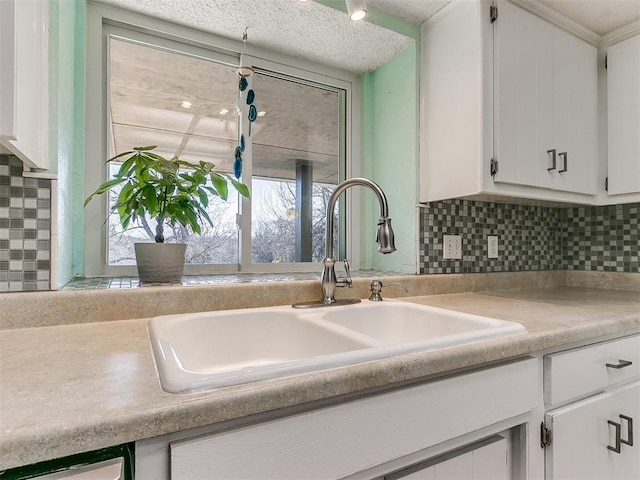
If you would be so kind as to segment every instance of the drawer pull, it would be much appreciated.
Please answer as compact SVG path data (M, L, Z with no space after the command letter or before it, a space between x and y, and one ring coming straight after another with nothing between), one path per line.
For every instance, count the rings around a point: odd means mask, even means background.
M551 154L552 164L552 166L546 169L549 171L552 171L556 169L556 162L557 164L556 155L556 149L550 149L552 150L547 150L547 154Z
M567 152L563 152L558 154L563 160L563 169L562 169L558 171L559 173L563 173L568 171L567 162Z
M627 367L632 365L632 362L630 361L620 359L617 364L607 363L606 362L606 367L609 368L619 369Z
M626 420L627 422L627 439L621 439L621 443L631 446L633 446L633 420L631 417L624 415L620 414L619 417L620 415L621 420Z
M607 448L608 449L616 453L620 454L621 452L621 424L610 420L608 420L608 424L614 426L615 428L615 447L608 445Z

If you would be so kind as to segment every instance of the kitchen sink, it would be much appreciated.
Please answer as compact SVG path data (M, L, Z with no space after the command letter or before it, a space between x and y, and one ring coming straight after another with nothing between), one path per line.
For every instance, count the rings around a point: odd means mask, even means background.
M285 307L271 307L160 316L152 318L149 322L149 332L157 368L163 389L171 393L188 393L348 365L409 353L458 345L527 332L523 326L514 322L473 315L407 302L387 300L383 302L363 302L359 304L301 311Z
M512 322L416 304L384 301L381 305L374 302L363 304L357 310L358 314L354 314L354 309L347 307L341 307L328 311L323 315L323 319L363 334L387 346L416 343L421 344L428 342L429 346L458 344L473 340L501 336L512 333L521 333L525 330L522 325Z

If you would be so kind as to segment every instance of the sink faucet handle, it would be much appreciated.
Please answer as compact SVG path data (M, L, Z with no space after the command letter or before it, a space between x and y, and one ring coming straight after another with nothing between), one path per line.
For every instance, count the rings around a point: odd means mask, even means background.
M341 277L337 279L337 286L340 287L345 287L352 288L353 285L350 273L350 265L348 259L344 259L344 265L346 276L347 277Z
M373 280L370 284L371 293L369 297L369 301L382 301L383 299L381 295L383 284L380 280ZM388 283L383 286L398 286L402 288L408 294L408 289L403 284L397 283Z

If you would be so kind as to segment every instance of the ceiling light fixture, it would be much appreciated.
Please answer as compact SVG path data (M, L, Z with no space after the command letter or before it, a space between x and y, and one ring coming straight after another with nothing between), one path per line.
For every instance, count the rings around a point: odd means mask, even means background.
M181 106L186 109L187 109L191 108L192 104L191 102L187 101L182 101Z
M366 16L367 12L366 0L346 0L347 11L350 20L355 21L362 20Z
M225 115L229 113L229 110L225 108L221 108L223 109L220 109L219 114L221 115Z

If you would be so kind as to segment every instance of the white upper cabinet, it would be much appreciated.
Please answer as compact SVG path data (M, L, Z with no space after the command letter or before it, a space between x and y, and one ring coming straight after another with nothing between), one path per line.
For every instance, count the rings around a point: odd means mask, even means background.
M423 26L422 47L423 56L422 71L421 178L420 201L431 201L464 196L501 196L585 203L593 203L598 189L598 108L597 48L507 0L497 0L497 17L492 20L491 2L456 2Z
M29 167L45 169L49 167L48 148L48 6L46 0L0 0L0 84L0 145L18 157Z
M494 181L562 190L593 195L597 192L597 48L508 2L498 2L499 18L495 27L495 107L496 139L494 153L499 165Z
M640 34L612 46L607 49L607 121L608 145L608 191L609 195L636 193L640 192Z

